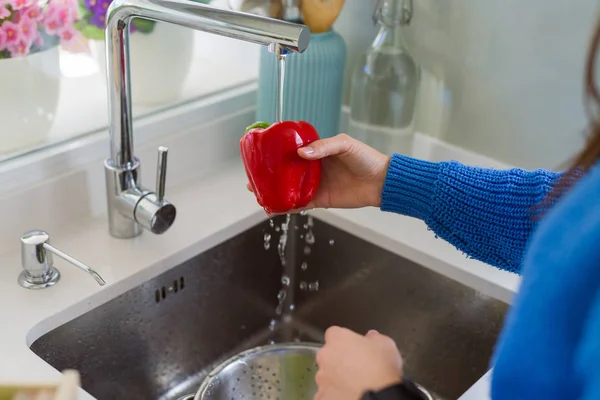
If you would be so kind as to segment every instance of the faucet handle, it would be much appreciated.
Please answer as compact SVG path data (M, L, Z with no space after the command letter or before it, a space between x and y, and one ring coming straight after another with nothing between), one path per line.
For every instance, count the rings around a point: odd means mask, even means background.
M174 206L164 199L166 182L168 148L160 145L158 149L156 184L155 192L151 192L144 189L144 194L136 203L133 212L135 221L150 231L156 234L161 234L167 231L174 222L176 215L176 210Z
M39 289L53 286L60 278L60 272L54 267L52 253L91 275L101 287L107 284L98 273L86 265L49 244L49 236L46 232L38 230L26 232L21 238L21 261L23 270L19 276L18 282L22 287L30 289Z
M166 182L167 162L168 148L163 146L159 146L158 149L157 172L156 181L156 194L158 202L163 202L164 198Z

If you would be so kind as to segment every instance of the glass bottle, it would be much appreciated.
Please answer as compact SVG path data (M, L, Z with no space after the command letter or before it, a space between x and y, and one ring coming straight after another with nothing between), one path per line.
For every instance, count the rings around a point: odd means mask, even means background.
M408 0L379 0L375 9L374 20L381 26L373 43L364 55L354 71L351 82L350 103L351 107L348 134L387 154L398 153L410 155L414 133L413 125L420 71L418 66L406 49L402 29L409 23L413 4Z

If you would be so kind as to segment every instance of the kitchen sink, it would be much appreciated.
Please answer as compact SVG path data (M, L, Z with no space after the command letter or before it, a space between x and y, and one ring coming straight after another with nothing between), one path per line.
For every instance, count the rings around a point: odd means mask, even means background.
M325 329L332 325L344 326L362 333L375 329L395 339L405 359L406 374L429 390L438 399L457 399L487 371L493 348L507 310L507 305L313 217L305 215L294 215L289 225L287 245L283 251L278 245L285 216L265 221L212 248L47 333L32 343L31 350L58 370L73 368L80 370L83 388L97 399L147 399L176 400L195 392L203 378L220 361L238 352L255 346L284 341L303 341L322 342ZM284 267L281 261L281 252L286 254Z

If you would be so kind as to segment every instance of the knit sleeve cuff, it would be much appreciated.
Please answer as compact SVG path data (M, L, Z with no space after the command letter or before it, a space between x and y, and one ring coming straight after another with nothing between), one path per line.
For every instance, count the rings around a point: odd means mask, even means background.
M416 159L398 154L394 154L391 159L386 176L382 194L380 209L384 211L392 212L424 220L429 216L432 206L435 194L435 183L438 177L440 170L440 164Z

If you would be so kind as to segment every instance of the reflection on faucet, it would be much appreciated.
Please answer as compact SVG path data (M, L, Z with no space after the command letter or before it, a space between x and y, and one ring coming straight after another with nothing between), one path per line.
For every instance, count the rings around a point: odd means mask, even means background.
M109 231L112 236L120 238L131 238L141 234L140 225L156 234L163 234L175 222L176 208L163 198L166 176L167 148L159 148L159 157L156 193L140 186L140 161L134 156L133 147L129 56L129 24L133 18L142 18L176 24L190 28L268 46L274 52L303 52L309 44L310 30L306 26L234 11L222 10L189 1L177 0L114 0L107 11L106 44L107 74L111 146L110 157L105 162Z

